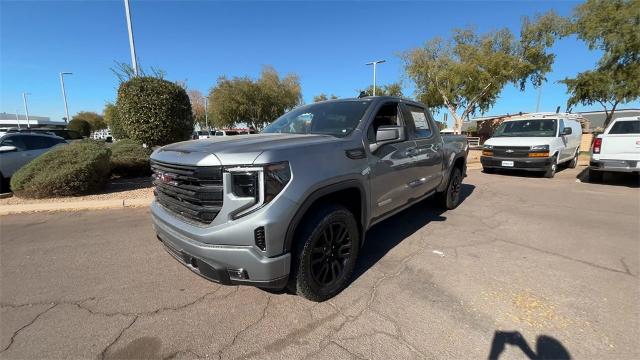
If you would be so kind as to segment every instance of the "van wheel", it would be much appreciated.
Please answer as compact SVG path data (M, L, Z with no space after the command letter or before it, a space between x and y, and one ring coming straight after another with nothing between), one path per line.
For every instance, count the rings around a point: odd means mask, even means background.
M326 300L338 294L347 284L354 270L358 253L360 241L359 231L354 215L344 207L336 205L329 205L316 210L302 225L299 235L291 272L289 279L289 290L307 299L318 302Z
M557 170L557 159L558 158L554 157L551 164L547 169L544 174L544 177L547 178L552 178L554 177Z
M456 208L459 204L460 200L460 194L462 183L462 173L460 169L456 167L452 171L450 177L449 182L445 191L437 194L438 199L440 206L448 210L452 210Z
M570 162L568 165L568 168L572 168L572 169L577 167L578 163L579 153L579 151L576 151L576 153L574 157Z

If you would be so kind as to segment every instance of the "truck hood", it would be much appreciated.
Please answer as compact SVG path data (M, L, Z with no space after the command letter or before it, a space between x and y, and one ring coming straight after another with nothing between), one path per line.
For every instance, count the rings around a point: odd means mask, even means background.
M266 151L308 146L314 144L334 142L340 139L328 135L300 134L257 134L253 135L243 135L219 137L181 142L168 145L156 150L151 159L182 164L203 165L216 165L211 155L219 160L219 165L231 165L252 164L259 155Z
M554 137L493 137L484 142L484 145L499 146L523 146L546 145L550 145Z

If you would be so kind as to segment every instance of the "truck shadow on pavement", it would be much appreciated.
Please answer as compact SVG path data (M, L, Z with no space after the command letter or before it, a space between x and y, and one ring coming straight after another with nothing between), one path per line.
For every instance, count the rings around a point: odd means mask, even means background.
M351 282L356 280L381 259L392 249L405 239L413 234L432 221L445 221L446 217L442 215L447 211L438 206L432 197L421 201L393 216L373 226L367 231L365 243L360 250L357 263L352 278ZM461 187L460 198L460 205L471 195L476 186L462 183Z
M603 182L589 182L589 170L585 167L576 177L580 182L585 183L589 183L606 185L619 186L631 188L640 188L640 175L637 173L603 173Z
M490 360L497 360L506 348L506 344L518 347L529 359L534 360L550 359L561 360L566 360L571 359L570 353L559 341L552 337L544 335L538 336L536 340L536 349L534 352L520 332L516 331L509 332L499 331L495 331L491 349L488 358Z

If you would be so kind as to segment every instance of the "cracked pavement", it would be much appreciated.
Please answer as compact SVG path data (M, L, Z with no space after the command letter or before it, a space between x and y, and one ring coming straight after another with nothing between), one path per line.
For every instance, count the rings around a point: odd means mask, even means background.
M532 356L552 358L567 353L576 358L640 359L637 341L640 335L640 192L634 179L616 179L616 185L576 183L577 168L560 171L554 179L501 174L489 175L471 169L464 183L464 201L455 211L441 212L426 200L370 229L352 284L334 299L317 304L286 293L268 292L256 288L220 286L198 277L166 254L152 232L148 210L140 209L17 215L0 217L0 359L70 358L125 359L155 358L170 359L210 358L214 359L263 358L273 359L382 359L483 358L492 353L506 359Z

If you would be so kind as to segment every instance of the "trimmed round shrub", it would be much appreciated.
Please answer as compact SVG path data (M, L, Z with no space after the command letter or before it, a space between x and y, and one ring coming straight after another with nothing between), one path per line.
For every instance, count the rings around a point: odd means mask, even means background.
M104 111L104 115L105 121L109 127L113 138L117 140L125 139L129 138L122 126L120 118L118 115L117 108L114 104L106 104Z
M80 133L85 137L89 137L91 130L91 126L89 122L85 120L79 119L72 119L68 124L67 128L70 130L76 131Z
M38 157L17 171L11 178L11 189L18 197L39 198L82 195L96 191L102 188L109 176L110 170L110 150L98 142L87 140L58 147Z
M135 77L130 80L122 83L119 88L116 106L123 130L125 131L129 138L149 146L163 145L189 139L193 129L193 117L189 98L185 90L177 84L155 77Z
M151 149L142 147L142 144L136 142L130 139L124 139L116 142L111 146L111 168L112 174L124 177L129 177L151 175L149 155L151 154Z

